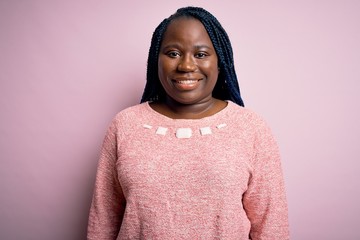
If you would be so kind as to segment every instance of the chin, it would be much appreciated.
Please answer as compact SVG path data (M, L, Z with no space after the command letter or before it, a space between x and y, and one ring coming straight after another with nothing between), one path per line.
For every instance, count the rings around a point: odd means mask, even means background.
M171 98L171 100L174 104L175 103L183 105L193 105L205 102L209 100L210 99L212 98L200 98L188 97L186 98Z

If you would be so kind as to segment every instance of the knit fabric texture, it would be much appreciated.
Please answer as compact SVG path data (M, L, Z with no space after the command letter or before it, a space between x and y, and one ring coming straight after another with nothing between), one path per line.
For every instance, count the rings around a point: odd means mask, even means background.
M289 239L287 205L278 147L269 128L262 118L250 110L229 101L227 107L214 115L200 119L171 119L154 111L147 102L126 109L117 114L110 125L103 143L97 174L93 199L90 211L88 227L88 239L98 240L107 239L189 239L284 240Z

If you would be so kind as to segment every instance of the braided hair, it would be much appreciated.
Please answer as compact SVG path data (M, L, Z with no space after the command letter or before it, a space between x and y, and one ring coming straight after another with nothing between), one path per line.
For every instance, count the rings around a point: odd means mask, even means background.
M217 54L220 72L216 84L212 93L213 97L224 100L230 100L241 106L245 106L241 97L236 74L234 67L233 53L230 41L228 35L219 22L212 14L202 8L196 7L187 7L178 9L176 13L163 20L155 30L153 34L149 51L147 66L147 80L141 101L141 102L150 101L164 101L166 96L165 91L160 82L158 74L158 61L160 48L165 31L172 20L182 17L191 17L199 20L204 26L211 40Z

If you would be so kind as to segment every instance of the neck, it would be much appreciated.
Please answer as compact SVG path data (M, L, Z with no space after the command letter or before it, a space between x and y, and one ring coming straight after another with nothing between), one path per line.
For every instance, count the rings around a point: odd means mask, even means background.
M175 119L198 119L210 116L216 113L226 107L227 103L223 101L213 98L194 104L185 104L179 103L171 99L166 99L166 101L162 103L155 103L151 104L152 108L156 111L168 117Z
M169 109L171 111L175 114L179 116L194 116L192 117L203 115L214 107L216 100L217 99L212 98L198 103L192 104L185 104L179 103L171 99L167 99L165 103Z

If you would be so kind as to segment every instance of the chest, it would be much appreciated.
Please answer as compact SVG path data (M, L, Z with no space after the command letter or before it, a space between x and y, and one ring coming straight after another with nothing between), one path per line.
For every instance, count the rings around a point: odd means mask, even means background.
M129 136L125 141L119 142L117 168L118 174L125 196L131 194L141 194L150 192L154 192L160 194L177 194L193 196L207 196L215 192L223 195L237 193L240 197L246 189L251 173L250 161L252 156L252 141L239 135L235 135L230 131L214 131L210 134L203 135L195 129L191 129L193 134L190 138L180 138L176 137L176 129L169 128L167 134L163 135L149 131L145 131Z

